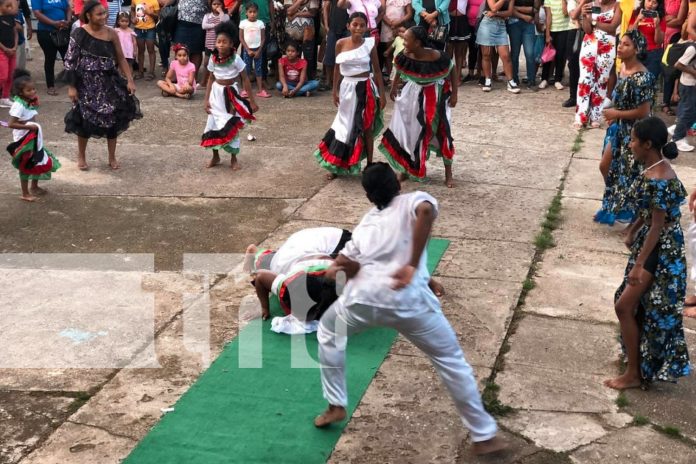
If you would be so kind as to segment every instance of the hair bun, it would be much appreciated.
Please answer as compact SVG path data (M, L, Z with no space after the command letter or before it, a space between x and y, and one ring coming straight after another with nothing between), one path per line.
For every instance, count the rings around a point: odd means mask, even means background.
M679 154L679 151L677 147L675 142L669 142L663 146L661 150L662 155L666 158L670 160L676 159Z
M13 80L23 77L27 77L30 78L31 76L30 72L28 70L20 68L16 68L13 73Z

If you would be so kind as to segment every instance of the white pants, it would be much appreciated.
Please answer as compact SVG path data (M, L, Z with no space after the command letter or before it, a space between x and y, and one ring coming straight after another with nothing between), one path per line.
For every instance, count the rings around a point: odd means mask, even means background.
M496 421L484 410L472 368L465 359L454 331L441 311L434 309L394 310L357 304L346 307L340 297L321 318L317 336L319 343L319 357L321 364L321 377L324 398L332 405L347 407L348 402L345 372L345 352L348 336L370 327L383 326L394 328L427 355L452 396L463 423L470 430L473 442L489 440L496 435L497 430Z

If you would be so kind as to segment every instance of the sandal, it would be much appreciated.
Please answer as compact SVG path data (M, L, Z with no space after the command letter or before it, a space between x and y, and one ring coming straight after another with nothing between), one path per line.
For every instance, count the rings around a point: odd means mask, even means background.
M57 90L53 87L47 89L47 94L51 96L57 96L58 94Z
M662 107L662 112L667 115L671 116L675 116L676 115L674 111L671 108L671 107L665 105L665 106Z
M155 79L155 77L154 73L151 72L150 74L149 72L145 78L146 81L151 81Z
M133 78L134 80L138 80L143 79L144 75L143 73L136 73Z

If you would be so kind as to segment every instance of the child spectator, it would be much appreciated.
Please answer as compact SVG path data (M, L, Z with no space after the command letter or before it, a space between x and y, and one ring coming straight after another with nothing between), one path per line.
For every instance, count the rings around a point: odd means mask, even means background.
M257 85L257 96L263 98L268 98L272 96L264 89L263 74L263 49L265 42L265 24L257 19L258 11L258 6L253 2L246 5L246 12L247 18L241 21L239 25L240 34L239 36L242 46L242 58L246 65L247 74L250 75L252 70L252 63ZM244 90L241 97L246 97Z
M44 148L43 143L41 126L35 122L38 106L38 98L36 88L29 73L22 69L17 69L14 73L12 87L13 102L9 112L10 117L8 127L13 128L13 142L7 148L12 156L12 164L19 172L22 194L21 199L30 202L36 201L35 195L41 195L47 192L38 186L39 180L49 180L51 176L61 165L51 152ZM31 179L31 187L28 185Z
M286 55L281 58L278 63L279 67L279 80L276 84L277 91L280 91L285 98L292 98L298 94L302 95L311 96L311 92L316 91L319 85L318 80L311 80L307 81L307 61L300 57L300 48L298 44L291 41L286 45Z
M694 66L694 60L696 57L696 47L692 45L687 48L682 56L676 63L675 67L682 72L679 81L679 100L677 114L677 121L672 138L675 142L679 151L689 152L694 150L694 146L690 145L686 140L687 132L694 122L696 122L696 69Z
M396 58L404 49L404 35L407 29L406 26L403 25L396 28L397 32L396 36L393 41L390 47L386 50L384 55L386 58L390 58L388 66L390 70L389 79L391 82L395 77L396 73L396 69L393 65L395 62Z
M189 60L188 50L184 44L176 44L173 48L176 59L171 62L170 67L164 80L161 80L156 83L161 90L164 97L175 96L180 98L189 99L193 96L196 87L195 76L195 66Z
M118 36L122 51L132 70L134 61L134 52L137 47L136 36L135 32L130 27L130 16L128 12L120 12L118 15L116 32Z
M215 33L215 27L222 22L230 21L230 16L225 13L224 5L222 0L212 0L210 4L210 10L212 10L203 17L202 28L206 31L205 42L205 52L203 76L201 84L203 86L207 85L207 81L209 73L207 69L208 63L214 49L216 40Z
M18 35L15 23L16 10L14 0L0 0L0 103L0 107L10 108L13 102L9 99L13 73L16 65L16 55L18 43Z
M155 57L154 43L156 36L155 28L159 12L159 3L155 0L136 0L131 6L131 16L133 20L137 41L139 72L134 79L143 78L145 49L147 49L149 61L148 73L146 79L149 81L155 78L154 71L156 58Z

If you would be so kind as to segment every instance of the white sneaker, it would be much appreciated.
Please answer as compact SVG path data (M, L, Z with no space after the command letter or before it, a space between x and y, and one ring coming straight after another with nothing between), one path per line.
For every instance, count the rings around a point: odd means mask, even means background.
M547 80L542 80L538 86L538 88L543 90L544 89L548 87L548 83Z
M668 134L671 136L673 136L676 128L676 124L674 125L672 125L667 128Z
M554 83L554 85L557 90L563 90L564 88L564 87L561 82L558 82L558 81Z
M512 93L515 94L516 94L520 93L520 89L516 82L512 80L509 80L507 83L507 90Z
M2 98L4 99L0 99L0 107L5 108L9 108L13 105L13 101L8 98Z
M491 79L486 78L483 86L482 87L482 91L485 92L490 92L492 87L492 84Z
M675 142L677 147L680 152L689 152L694 151L695 147L689 144L686 140L687 139L681 139Z

